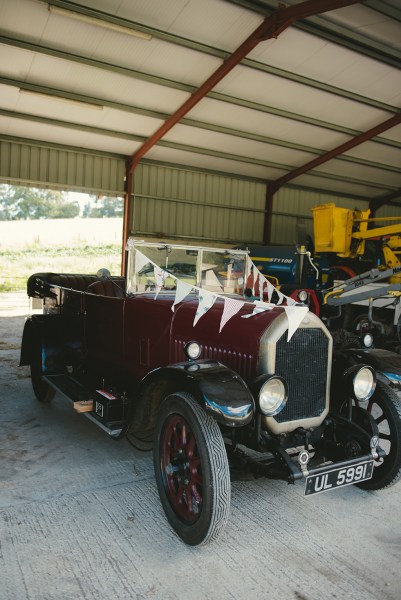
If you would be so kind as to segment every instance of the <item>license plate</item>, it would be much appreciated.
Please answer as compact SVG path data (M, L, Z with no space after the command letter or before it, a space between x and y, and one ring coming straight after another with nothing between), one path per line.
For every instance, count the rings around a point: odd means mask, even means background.
M337 488L367 480L372 477L374 460L360 462L348 467L332 467L317 474L310 475L306 477L304 496L325 492Z

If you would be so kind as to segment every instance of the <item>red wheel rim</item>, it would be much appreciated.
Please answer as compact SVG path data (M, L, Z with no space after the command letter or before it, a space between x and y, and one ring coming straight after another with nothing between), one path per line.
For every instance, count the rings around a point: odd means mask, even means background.
M202 508L202 495L203 481L201 469L201 463L195 437L190 427L184 418L179 415L171 415L166 422L161 439L161 473L165 489L171 505L178 516L187 523L193 523L199 518Z

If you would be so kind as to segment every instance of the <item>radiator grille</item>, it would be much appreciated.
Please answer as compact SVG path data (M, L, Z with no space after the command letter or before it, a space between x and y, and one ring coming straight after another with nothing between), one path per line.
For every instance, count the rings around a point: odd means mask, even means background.
M313 328L299 328L288 343L286 339L287 332L278 340L276 348L276 365L275 372L286 380L288 385L288 401L285 407L274 419L279 423L302 419L317 417L323 412L326 402L326 395L328 360L329 341L322 330Z

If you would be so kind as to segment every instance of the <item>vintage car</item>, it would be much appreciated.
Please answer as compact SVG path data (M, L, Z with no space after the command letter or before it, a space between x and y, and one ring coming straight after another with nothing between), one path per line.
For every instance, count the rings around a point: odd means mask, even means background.
M393 484L401 477L401 403L390 385L376 379L375 370L349 349L333 361L332 337L322 321L306 307L274 290L256 270L246 251L140 242L130 239L127 246L128 262L126 277L113 277L103 268L96 276L36 273L28 281L28 295L42 300L43 314L33 314L25 323L20 364L30 365L33 389L39 401L49 401L57 391L69 400L76 409L116 440L125 438L141 450L153 450L155 475L162 506L173 529L187 544L198 545L216 539L227 521L230 504L230 474L245 473L290 481L304 480L306 496L353 484L373 491Z

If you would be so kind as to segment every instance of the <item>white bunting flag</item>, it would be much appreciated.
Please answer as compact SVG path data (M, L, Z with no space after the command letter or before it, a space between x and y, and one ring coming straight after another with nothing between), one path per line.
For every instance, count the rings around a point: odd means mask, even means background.
M199 290L199 303L197 309L194 320L193 325L194 327L201 317L211 308L215 301L218 296L205 290Z
M179 280L176 280L177 287L176 288L176 293L174 302L171 308L171 309L174 313L174 307L181 302L185 297L189 295L193 288L190 285L183 282Z
M291 341L290 340L309 310L307 306L285 306L284 308L287 316L288 322L288 330L287 341Z
M269 305L263 302L255 301L254 303L255 307L252 313L244 315L242 315L242 318L249 318L262 313L266 311L271 310L273 309L275 305Z
M145 265L150 263L150 260L142 253L140 251L136 250L135 259L135 273L137 273L141 271L141 270Z
M296 300L292 299L294 298L288 297L287 296L286 301L288 306L293 306L297 304Z
M164 286L165 277L167 272L163 270L159 267L155 265L154 266L155 290L155 299L156 299L160 291Z
M240 301L230 298L225 298L223 311L220 324L219 334L221 332L224 326L233 316L239 312L243 306L244 306L245 302Z

